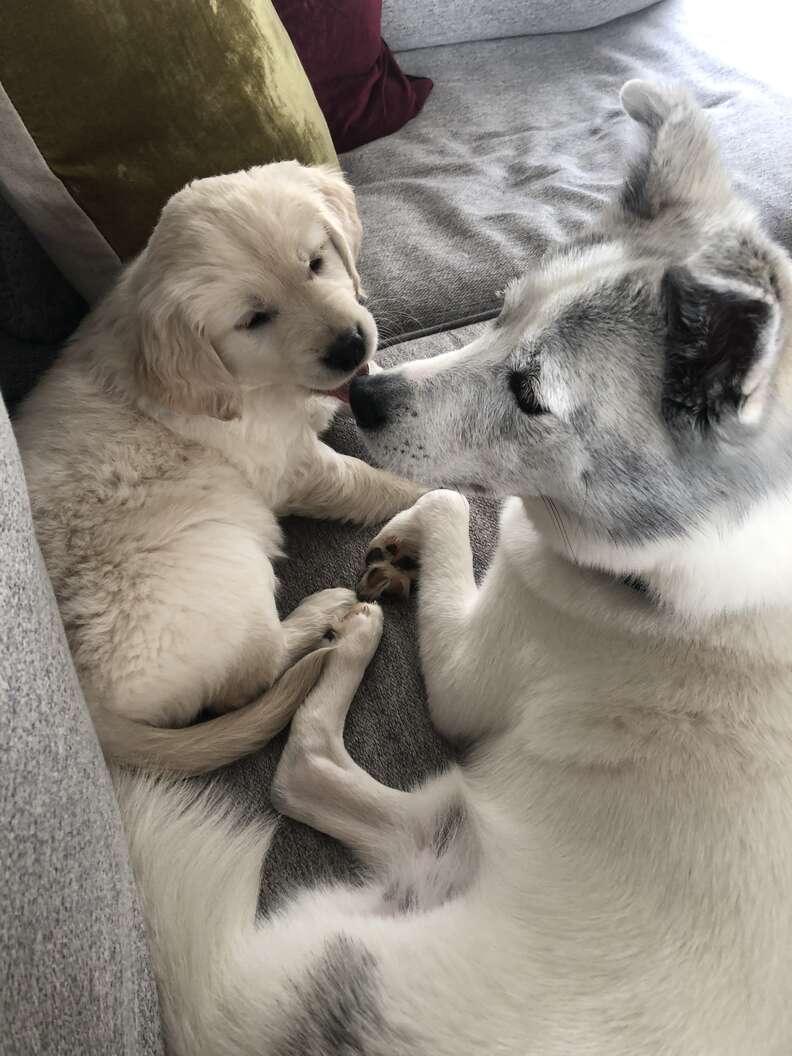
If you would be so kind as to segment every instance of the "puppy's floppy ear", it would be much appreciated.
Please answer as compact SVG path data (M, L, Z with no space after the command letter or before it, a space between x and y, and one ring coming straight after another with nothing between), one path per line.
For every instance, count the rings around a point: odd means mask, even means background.
M356 264L362 240L362 227L357 210L354 192L347 182L340 170L328 165L314 167L310 170L315 184L324 201L323 220L330 236L331 241L342 260L354 284L355 292L359 297L364 295Z
M647 141L632 167L621 194L620 203L625 212L646 220L653 219L668 207L701 204L715 211L731 199L731 186L721 162L719 150L708 119L686 90L678 85L632 80L623 85L620 95L622 107L644 130Z
M686 268L674 268L667 272L663 281L663 295L667 321L663 411L668 421L705 430L729 417L746 425L758 421L766 405L780 349L780 308L774 297L761 288L738 281L731 276L699 275Z
M179 413L191 415L205 415L225 421L241 417L241 392L212 345L199 329L190 325L180 307L173 307L158 311L143 311L140 321L140 353L137 363L137 379L142 390L147 396Z

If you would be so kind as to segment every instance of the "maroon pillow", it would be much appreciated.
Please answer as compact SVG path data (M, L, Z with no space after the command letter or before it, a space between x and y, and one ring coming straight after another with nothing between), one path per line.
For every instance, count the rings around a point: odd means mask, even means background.
M328 124L336 149L343 152L396 131L420 111L432 87L432 81L424 77L409 77L404 74L381 37L381 0L274 0L274 4L302 62Z

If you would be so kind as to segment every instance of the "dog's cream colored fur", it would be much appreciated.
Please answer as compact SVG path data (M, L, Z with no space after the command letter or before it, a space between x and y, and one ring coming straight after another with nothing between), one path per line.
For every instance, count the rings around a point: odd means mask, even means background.
M169 200L151 240L106 299L88 316L58 362L19 412L16 425L40 544L54 585L83 687L107 754L127 761L187 772L212 769L266 742L288 719L320 672L326 651L314 651L331 624L355 603L352 591L332 588L312 597L281 623L276 610L273 561L280 553L279 514L292 513L376 523L411 503L421 489L329 449L317 438L340 404L315 392L332 390L349 377L322 362L335 337L359 326L369 358L376 345L376 324L359 302L360 283L355 264L361 233L352 191L335 170L284 163L195 182ZM205 707L228 715L182 730ZM266 309L271 319L249 328L254 312Z

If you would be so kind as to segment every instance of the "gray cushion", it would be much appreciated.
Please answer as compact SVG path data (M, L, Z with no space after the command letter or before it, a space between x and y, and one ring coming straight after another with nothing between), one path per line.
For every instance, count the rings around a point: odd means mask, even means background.
M21 469L8 419L0 400L0 743L3 747L0 776L0 973L2 977L2 1051L5 1056L106 1056L111 1053L150 1056L161 1052L157 1003L141 919L109 777L77 683L57 610L34 537Z
M710 111L738 185L760 206L775 233L792 246L792 170L789 161L792 138L792 68L783 52L785 15L766 0L753 5L721 5L714 19L712 6L695 0L668 0L649 9L582 33L536 36L424 49L399 56L405 71L431 75L436 85L422 113L397 134L344 155L341 161L357 188L365 233L362 272L385 337L484 314L494 308L496 292L538 249L588 223L613 191L623 171L632 129L617 105L621 83L634 76L679 78L690 85Z
M382 0L382 33L390 48L397 51L454 43L501 38L530 34L543 34L574 31L589 28L648 6L656 0L567 0L561 3L556 0L416 0Z

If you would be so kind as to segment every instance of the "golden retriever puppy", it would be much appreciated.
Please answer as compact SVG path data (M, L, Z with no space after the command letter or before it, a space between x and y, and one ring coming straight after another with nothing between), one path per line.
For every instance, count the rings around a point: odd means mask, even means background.
M82 324L58 361L21 408L16 424L39 540L56 592L80 679L105 752L120 761L189 773L212 770L262 745L285 724L321 672L331 626L341 641L356 596L346 589L328 589L307 599L283 622L276 611L273 560L281 554L278 515L294 513L374 524L413 504L422 489L328 448L318 437L343 401L350 378L366 370L377 341L376 323L359 301L361 290L355 263L362 234L352 191L338 171L286 162L196 181L171 197L145 249ZM220 714L207 722L187 727L206 708Z

